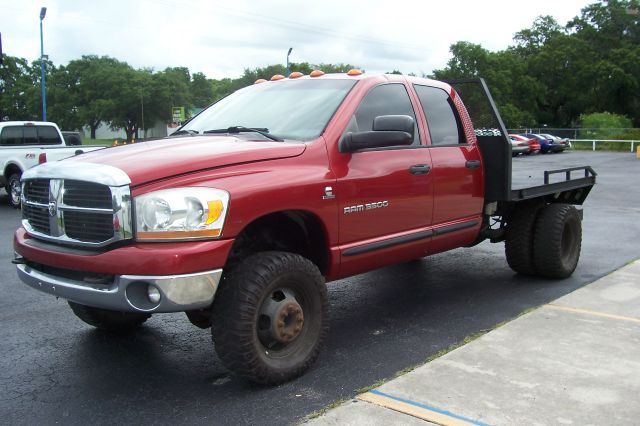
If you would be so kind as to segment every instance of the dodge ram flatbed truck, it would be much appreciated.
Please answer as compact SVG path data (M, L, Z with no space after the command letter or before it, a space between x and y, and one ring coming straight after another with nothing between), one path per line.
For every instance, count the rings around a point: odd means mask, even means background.
M503 124L483 80L447 83L406 76L366 75L354 69L347 74L299 73L259 81L213 104L166 139L115 148L29 169L22 177L23 221L14 238L18 276L30 287L67 300L76 317L99 329L120 330L138 327L155 313L184 312L195 326L211 328L215 349L223 363L238 375L262 384L278 384L302 374L316 359L328 328L326 282L461 247L469 247L486 239L505 243L508 263L518 273L560 279L570 276L578 264L581 242L581 211L575 207L583 204L597 177L590 167L549 172L545 184L527 188L511 188L511 147Z

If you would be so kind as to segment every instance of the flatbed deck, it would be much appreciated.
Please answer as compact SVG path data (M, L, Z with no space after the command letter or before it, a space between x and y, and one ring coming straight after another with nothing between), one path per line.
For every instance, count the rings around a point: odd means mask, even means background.
M514 158L512 164L511 190L510 197L514 202L544 196L555 197L563 197L563 201L571 201L578 204L582 203L595 183L597 174L590 166L581 165L576 161L572 161L571 153L563 153L559 154L548 154L544 156L559 156L553 158L562 158L561 168L553 167L550 171L547 164L545 168L537 158L540 155Z

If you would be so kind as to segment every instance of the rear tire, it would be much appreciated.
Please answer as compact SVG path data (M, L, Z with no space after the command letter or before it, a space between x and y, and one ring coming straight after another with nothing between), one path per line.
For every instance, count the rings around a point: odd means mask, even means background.
M304 373L316 359L328 328L327 313L327 292L323 277L317 267L309 260L299 255L285 252L271 251L253 255L243 260L226 276L217 293L213 308L212 335L216 351L223 364L238 375L256 383L274 385L288 381Z
M505 252L507 261L511 269L518 273L528 275L535 275L536 271L533 254L534 231L538 214L543 205L527 203L518 206L511 216L507 225L505 236Z
M79 304L69 301L69 305L76 316L86 323L102 330L111 331L129 331L138 327L146 321L152 314L148 314L131 312L122 312L100 309Z
M20 181L21 177L21 172L13 172L9 177L7 184L8 201L10 206L14 208L20 208L21 202L21 190L22 190Z
M540 212L535 231L534 240L534 260L537 272L540 276L548 278L567 278L573 273L577 266L581 249L582 232L580 215L574 206L567 204L550 204Z

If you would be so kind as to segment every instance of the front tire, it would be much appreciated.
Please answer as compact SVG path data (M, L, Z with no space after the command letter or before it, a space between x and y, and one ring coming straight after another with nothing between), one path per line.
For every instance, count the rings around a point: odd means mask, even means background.
M577 266L581 249L582 232L580 215L574 206L566 204L549 204L540 213L536 225L533 250L537 274L549 278L567 278L573 273Z
M226 276L217 293L213 308L212 335L217 353L224 365L238 375L256 383L274 385L288 381L304 373L316 359L328 329L327 310L327 292L323 277L317 267L309 260L299 255L285 252L272 251L252 255L241 262Z
M109 331L114 331L121 332L133 330L143 324L151 315L142 313L130 312L122 312L100 309L79 304L69 301L69 305L76 316L86 323L102 330Z
M21 200L21 181L20 183L21 176L21 172L13 172L9 177L7 184L8 201L10 206L14 208L20 208Z

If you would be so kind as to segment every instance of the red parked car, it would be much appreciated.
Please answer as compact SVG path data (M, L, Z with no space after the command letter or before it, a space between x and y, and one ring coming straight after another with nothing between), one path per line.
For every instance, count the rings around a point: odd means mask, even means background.
M529 147L527 155L532 154L538 154L541 149L541 145L536 139L527 137L522 135L510 134L509 136L511 140L516 140L514 141L522 142L526 141Z

